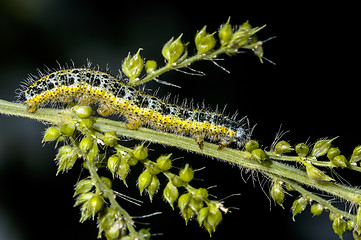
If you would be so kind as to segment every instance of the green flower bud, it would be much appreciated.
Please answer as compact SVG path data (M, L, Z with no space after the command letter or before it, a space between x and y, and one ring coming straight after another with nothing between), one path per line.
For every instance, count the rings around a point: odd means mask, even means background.
M138 162L138 160L130 155L131 154L127 153L123 155L122 154L122 159L123 159L131 166L135 166Z
M209 216L208 214L206 221L202 223L206 229L209 233L210 234L216 230L216 228L221 221L222 219L222 214L220 210L215 206L216 205L210 204L209 209Z
M245 145L245 150L249 152L253 152L252 151L259 148L259 144L258 141L254 140L249 140Z
M114 179L114 175L117 170L120 163L120 157L116 154L113 155L108 158L107 165L108 168L111 172Z
M332 141L333 141L337 138L332 138L334 139L326 140L320 140L316 142L311 153L312 156L317 158L318 157L326 155L331 146Z
M310 179L321 181L333 181L335 180L324 173L320 170L315 167L310 163L306 162L304 162L304 166L305 164L307 174Z
M98 227L99 229L98 238L102 238L101 237L102 232L110 228L113 224L116 217L116 210L113 208L107 208L100 214L99 215L98 221L99 223Z
M128 55L125 59L122 65L122 70L127 77L129 78L130 82L131 82L137 79L143 69L144 65L143 59L141 58L140 53L140 51L143 49L139 49L135 55L131 57L130 56L130 52Z
M278 181L275 181L272 186L270 191L270 195L272 199L276 201L278 205L280 205L283 209L283 203L285 196L284 189L283 191L282 183Z
M349 219L346 223L346 231L353 231L355 226L355 222Z
M166 155L161 155L156 161L159 168L162 172L166 172L167 171L172 167L171 156L173 154L170 154Z
M178 175L174 175L171 180L172 184L176 187L181 187L185 185L185 183Z
M202 200L197 200L196 198L192 198L190 202L189 206L194 212L198 213L200 210L201 209L204 207L204 201Z
M195 192L193 197L198 201L203 201L207 199L209 194L208 193L207 189L203 188L198 188Z
M169 204L172 208L174 211L174 208L173 203L178 199L179 193L177 187L176 187L172 184L172 180L171 182L170 180L164 189L163 192L163 196L164 198Z
M80 194L77 198L75 203L74 206L75 207L86 202L92 198L94 195L95 197L95 193L89 192L88 193Z
M58 127L50 127L45 131L44 136L42 142L42 143L50 141L54 141L57 140L60 135L60 132Z
M295 152L299 155L297 156L303 157L307 156L307 155L309 151L309 147L304 143L300 143L295 146Z
M197 220L200 226L204 225L203 224L203 223L208 216L209 214L209 207L205 207L201 209L200 209L197 216Z
M123 182L127 187L126 178L129 172L130 166L128 163L127 158L124 158L123 155L120 159L120 163L119 164L116 172L118 176L122 179Z
M101 179L106 186L111 189L112 187L112 182L109 178L102 176Z
M157 62L153 60L148 60L145 64L145 69L147 74L149 75L154 73L157 68Z
M313 215L314 216L318 216L323 212L324 208L320 203L313 203L311 206L311 212Z
M73 123L69 123L71 124L65 124L61 126L60 130L62 134L68 137L72 136L76 128L75 124Z
M94 113L93 109L90 106L86 105L77 105L73 107L73 111L75 112L78 117L83 119L91 117Z
M350 164L353 165L357 165L357 161L358 163L361 159L361 145L356 147L355 147L352 154L350 161Z
M147 189L149 196L151 202L152 202L153 196L158 190L160 185L160 183L158 177L155 175L153 175L151 182L148 187Z
M259 162L261 162L267 159L267 155L266 154L263 150L258 148L259 149L252 150L251 155L252 153L253 158Z
M285 141L281 140L283 141L279 141L275 146L275 153L280 155L286 153L291 152L293 149L290 144Z
M151 161L147 161L145 165L147 169L148 172L153 175L156 175L160 173L160 170L157 164L157 163Z
M98 195L96 195L92 197L89 201L90 209L91 207L93 218L95 214L102 208L103 204L104 203L102 198Z
M229 24L230 20L230 18L228 18L227 22L223 25L220 27L218 35L220 40L221 46L225 46L225 45L229 44L232 38L233 32L231 25Z
M152 180L152 175L146 170L140 174L138 178L138 187L140 191L141 196L142 194L144 189L147 188L150 184Z
M343 233L345 232L347 224L346 223L342 218L343 217L339 217L335 219L332 224L332 227L335 233L338 234L341 239L343 239Z
M335 156L340 155L340 150L337 148L332 147L332 148L329 149L327 153L327 158L331 161Z
M189 164L186 164L184 168L180 170L179 175L180 179L186 183L190 182L193 179L194 175L194 171L190 166L189 168Z
M95 145L94 143L86 155L86 160L90 162L93 162L95 158L96 159L99 155L99 151L98 144L95 143Z
M188 193L184 193L186 194L183 194L179 197L178 202L178 206L181 212L183 212L188 206L192 198L192 194Z
M84 137L79 144L79 147L80 149L83 153L84 154L88 153L93 146L94 145L94 141L92 137Z
M103 140L105 144L105 145L109 146L113 146L118 143L117 142L119 139L116 134L115 132L109 132L105 133Z
M60 148L57 155L55 159L58 160L58 170L56 174L57 174L61 171L65 171L71 169L75 163L78 157L78 156L76 153L75 149L69 146L64 146Z
M86 193L90 192L94 185L92 180L90 179L83 179L76 184L74 196L78 196L77 195Z
M295 215L303 211L306 207L308 203L308 201L305 197L301 197L299 198L294 201L291 209L293 214L293 221L295 221L294 216L295 218Z
M135 148L134 146L133 155L137 160L143 160L147 158L148 156L148 148L142 144L141 145L137 145Z
M195 39L195 43L198 53L196 54L200 55L204 54L208 52L214 48L216 44L216 39L215 41L214 34L216 33L208 34L206 31L206 26L205 26L196 34Z
M87 131L91 130L94 123L94 121L93 120L89 118L84 118L86 119L83 119L80 121L78 126L79 130L85 132L83 131Z
M343 155L338 155L334 157L333 157L331 161L332 165L336 166L334 167L339 167L343 168L348 167L348 162L345 156Z
M114 221L113 222L110 226L106 231L105 234L106 238L110 240L111 239L118 239L124 234L124 230L125 226L123 225L125 225L121 219L116 219L118 220Z
M184 44L181 41L182 33L175 41L173 37L163 46L162 53L163 57L168 61L168 64L172 64L176 62L183 54L185 50Z

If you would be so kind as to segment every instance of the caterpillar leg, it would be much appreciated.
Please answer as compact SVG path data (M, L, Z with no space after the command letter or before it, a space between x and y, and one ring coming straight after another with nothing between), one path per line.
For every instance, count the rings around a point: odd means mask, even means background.
M193 137L195 141L198 145L201 150L203 149L204 136L200 135L196 135Z
M104 117L105 117L109 115L115 113L115 111L108 107L104 105L101 106L101 107L97 109L98 114Z
M142 125L141 121L140 121L136 119L129 118L128 121L128 123L126 125L127 128L133 130L137 129Z

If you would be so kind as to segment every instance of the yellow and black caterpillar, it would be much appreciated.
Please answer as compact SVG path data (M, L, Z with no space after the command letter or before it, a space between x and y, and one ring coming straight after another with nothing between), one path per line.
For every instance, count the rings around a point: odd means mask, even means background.
M28 112L34 112L37 108L47 104L59 102L66 103L73 102L90 105L99 104L97 112L104 117L111 114L119 114L125 117L127 121L126 126L130 129L136 129L143 125L161 131L172 132L181 135L188 135L193 137L201 149L205 138L218 143L220 149L234 142L240 147L245 143L249 134L249 129L246 118L236 121L234 117L230 117L203 109L193 109L168 103L165 101L139 91L107 73L88 68L72 68L53 72L36 78L30 79L30 84L19 93L18 100L26 104Z

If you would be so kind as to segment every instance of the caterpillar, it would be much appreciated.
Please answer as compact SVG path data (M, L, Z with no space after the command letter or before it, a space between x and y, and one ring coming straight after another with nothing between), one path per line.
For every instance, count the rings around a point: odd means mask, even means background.
M29 112L35 112L37 108L47 105L49 103L68 103L74 101L79 104L94 105L98 105L97 113L103 116L107 116L111 114L120 114L126 118L126 127L130 129L136 129L142 126L149 127L160 131L171 132L181 135L186 135L192 137L202 150L204 139L218 143L218 149L221 149L235 142L239 148L243 146L249 134L248 122L246 118L236 121L234 116L230 117L224 115L220 113L169 103L154 96L139 91L133 87L105 72L89 68L71 68L55 71L50 73L42 74L37 78L31 77L28 84L21 89L18 97L18 101L23 102Z

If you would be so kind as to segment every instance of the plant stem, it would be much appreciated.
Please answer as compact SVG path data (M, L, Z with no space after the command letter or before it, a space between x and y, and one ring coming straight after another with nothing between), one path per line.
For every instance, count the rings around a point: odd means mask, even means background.
M219 159L240 167L244 167L252 170L259 171L289 179L303 185L306 185L315 188L351 202L351 203L361 205L361 190L355 188L349 187L333 182L317 181L310 179L304 171L271 159L265 161L261 163L253 159L251 154L245 151L241 151L236 149L227 148L219 150L216 144L205 142L202 151L192 138L177 135L170 133L162 132L146 128L140 128L136 130L130 130L125 127L125 123L102 118L96 118L94 125L94 129L101 132L110 132L115 131L118 135L137 139L176 147L209 156L213 159ZM67 109L63 110L57 109L40 109L35 113L27 113L23 104L9 103L0 99L0 113L31 118L56 124L65 123L72 118L72 113ZM279 157L271 156L274 158L281 160L289 157Z

